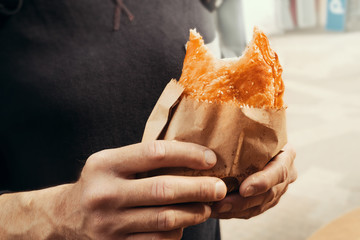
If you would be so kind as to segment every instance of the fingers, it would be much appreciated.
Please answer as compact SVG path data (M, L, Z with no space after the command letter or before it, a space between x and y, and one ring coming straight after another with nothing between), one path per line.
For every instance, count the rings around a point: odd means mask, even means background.
M156 176L158 177L144 178L145 179L128 180L129 184L122 182L118 184L122 184L121 191L126 194L126 201L121 203L122 208L123 207L159 205L165 205L177 203L192 202L208 202L219 201L225 197L227 191L226 186L222 180L212 177L194 177L172 176Z
M240 218L241 219L249 219L258 215L266 211L262 206L255 206L255 207L241 211L242 212L229 212L223 213L218 215L217 218L222 219Z
M195 204L190 204L174 206L157 207L149 208L131 208L126 211L123 211L119 221L115 221L121 224L121 232L134 233L157 232L173 231L174 230L179 229L193 225L199 224L207 220L210 216L211 212L211 208L204 204L199 203ZM122 226L122 221L123 222L129 223ZM131 221L123 221L125 219L131 219Z
M248 209L258 206L264 205L272 201L277 197L277 191L272 189L265 193L247 198L243 197L238 193L233 193L229 195L221 201L216 203L212 208L212 216L210 217L215 217L220 218L225 215L228 216L229 213L231 213L233 217L241 217L243 212Z
M216 161L216 156L214 152L207 148L196 144L190 143L158 140L160 141L156 141L147 143L142 143L131 145L125 147L101 151L92 155L88 160L90 163L95 162L96 168L103 167L117 172L130 174L135 173L146 172L152 170L165 167L186 167L194 169L208 169L215 165Z
M159 236L178 237L178 231L185 227L199 224L205 221L210 217L211 211L210 207L204 204L198 203L193 204L186 204L174 206L169 206L145 208L131 208L108 211L99 211L93 214L85 221L85 225L92 230L94 238L99 239L98 236L117 236L121 239L126 236L130 239L142 239L139 237L152 236L152 235Z
M222 200L226 195L227 190L224 182L218 178L212 177L198 177L168 176L164 175L149 178L137 179L132 179L110 178L111 182L106 178L101 178L96 180L96 184L92 185L85 191L82 200L82 205L89 210L133 207L142 206L165 205L188 202L210 202Z
M271 198L270 194L265 193L263 194L247 198L242 197L239 193L230 193L226 198L219 202L215 203L213 207L212 208L212 216L216 214L220 214L232 211L233 212L239 212L247 209L250 208L261 205L265 203L267 199Z
M264 193L259 195L244 198L237 193L232 194L228 196L223 200L215 204L212 208L212 213L211 217L219 218L224 219L235 218L239 218L248 219L255 216L260 214L276 205L279 201L282 195L286 192L288 184L287 183L283 183L276 186Z
M257 195L266 192L274 186L281 183L285 182L290 183L296 180L297 175L296 170L294 166L295 152L293 148L288 144L284 147L284 151L280 153L271 161L267 164L263 170L253 174L244 180L239 189L242 196L247 197Z
M296 152L292 145L291 144L287 144L286 146L285 144L284 150L283 148L285 154L282 155L282 161L286 162L289 172L289 179L288 177L289 183L293 183L297 178L297 171L294 164L296 156Z
M144 233L130 234L125 238L123 239L128 240L150 240L148 239L155 240L177 240L181 239L183 233L183 229L182 229L171 230L173 231L164 232Z

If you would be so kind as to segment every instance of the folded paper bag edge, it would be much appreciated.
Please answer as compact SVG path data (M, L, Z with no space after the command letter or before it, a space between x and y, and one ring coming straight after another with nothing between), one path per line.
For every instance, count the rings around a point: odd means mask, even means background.
M245 177L253 173L254 170L260 170L283 148L287 141L286 126L286 108L281 109L239 108L235 105L227 104L201 102L195 101L186 97L182 97L184 89L176 80L171 80L163 91L150 116L146 125L143 138L143 142L152 141L159 139L186 141L197 143L209 147L214 150L219 158L217 164L213 169L207 170L196 170L184 168L163 168L139 175L139 178L165 174L176 175L199 176L214 176L219 177L225 181L230 191L238 189L239 185ZM204 113L211 113L205 119L209 118L216 121L219 117L226 123L217 125L227 127L229 122L238 122L237 118L244 118L249 120L252 124L246 123L243 127L230 130L231 136L241 136L242 142L246 137L255 140L262 140L260 146L257 142L254 146L254 141L246 141L246 151L238 150L239 146L233 148L229 145L230 149L236 149L239 164L235 164L233 152L218 148L219 144L207 143L201 140L207 133L200 129L199 135L192 133L192 128L188 128L188 123L197 123L196 126L205 121L208 125L210 122L204 120ZM267 129L273 129L275 133L270 149L262 143L265 136L263 135ZM259 155L264 151L257 151L259 154L249 156L249 152L256 146L260 147L260 150L265 150L266 157L259 162ZM233 117L221 118L225 114L230 111L230 116L236 117L234 121ZM222 133L222 128L210 128L214 131L217 129ZM261 125L263 127L254 129L257 125ZM225 170L231 166L230 172ZM215 109L219 110L214 112L209 109ZM221 109L226 111L221 115ZM221 139L216 142L224 143ZM193 136L201 138L196 140ZM213 117L214 113L218 118ZM195 120L191 118L197 116ZM193 115L194 111L198 114ZM254 135L254 132L260 133Z
M184 90L184 87L178 83L175 79L171 79L171 80L166 86L159 98L145 125L145 130L143 135L142 142L154 141L158 139L163 130L166 126L169 120L172 109L177 105Z

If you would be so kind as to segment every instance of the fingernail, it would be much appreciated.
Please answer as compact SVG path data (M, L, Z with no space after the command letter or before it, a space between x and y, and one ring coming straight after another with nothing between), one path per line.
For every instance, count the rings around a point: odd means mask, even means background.
M222 205L218 211L218 213L224 213L228 212L232 209L232 205L229 203L224 204L223 207Z
M248 188L247 186L244 196L246 197L253 196L256 192L256 191L255 187L251 186L249 186Z
M222 181L218 181L215 186L216 196L216 198L220 200L224 198L226 194L227 191L225 183Z
M208 165L214 165L216 162L216 156L214 152L210 150L205 150L204 156L205 154L205 160Z

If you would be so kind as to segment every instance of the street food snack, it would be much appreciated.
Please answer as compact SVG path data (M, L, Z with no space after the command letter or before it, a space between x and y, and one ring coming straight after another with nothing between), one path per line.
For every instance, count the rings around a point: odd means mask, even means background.
M179 81L171 80L164 90L153 110L147 122L143 137L143 142L161 139L191 142L206 146L213 150L217 156L217 163L211 170L196 170L184 168L171 168L161 169L146 173L147 176L165 174L196 176L214 176L223 179L227 185L229 191L236 191L243 180L251 174L262 169L275 155L279 153L287 141L285 110L283 100L284 86L281 76L282 70L276 53L270 48L268 40L262 32L255 27L253 39L241 57L232 59L217 59L205 46L201 36L193 30L190 31L190 37L184 62L182 75Z
M283 108L283 100L284 86L281 75L282 73L282 68L279 62L277 54L270 48L269 42L265 34L257 28L254 29L253 39L242 56L238 58L224 59L217 59L208 49L204 44L204 40L196 30L190 30L190 39L187 44L187 49L181 77L179 83L185 87L184 94L202 101L219 102L232 102L241 107L272 108Z

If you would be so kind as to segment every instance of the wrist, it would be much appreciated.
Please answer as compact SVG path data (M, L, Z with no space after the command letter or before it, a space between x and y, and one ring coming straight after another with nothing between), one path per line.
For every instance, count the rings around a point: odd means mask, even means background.
M0 239L51 239L55 237L61 237L65 234L67 214L69 200L67 196L72 184L67 184L35 191L15 193L11 193L0 196Z

